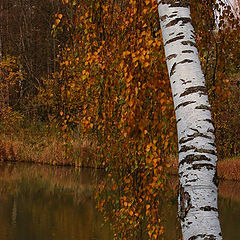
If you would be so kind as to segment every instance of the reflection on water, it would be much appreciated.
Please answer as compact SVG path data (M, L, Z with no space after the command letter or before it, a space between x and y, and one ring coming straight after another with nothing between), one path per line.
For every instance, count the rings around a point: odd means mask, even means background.
M0 239L3 240L91 240L112 240L113 236L107 226L102 228L103 221L102 217L98 214L95 208L94 195L95 188L103 175L101 171L96 171L89 169L76 170L72 168L56 168L44 166L28 165L0 164ZM222 182L220 185L220 197L219 204L220 216L224 239L229 240L233 240L240 239L240 200L239 196L240 190L240 183L230 182ZM163 216L166 232L163 239L172 240L177 239L180 230L176 230L178 224L176 215L177 211L176 190L174 194L170 195L169 199L165 202ZM172 180L170 188L176 188L176 180Z
M0 240L80 240L78 239L87 240L107 240L112 238L108 227L102 228L103 219L100 217L95 208L94 197L94 187L97 183L99 176L88 170L75 172L74 169L62 168L55 168L55 170L49 167L39 166L37 168L33 166L18 166L10 165L6 166L0 165Z

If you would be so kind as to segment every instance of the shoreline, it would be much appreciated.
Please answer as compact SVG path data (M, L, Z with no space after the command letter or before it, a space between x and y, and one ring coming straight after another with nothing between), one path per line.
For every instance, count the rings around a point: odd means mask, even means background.
M45 168L45 167L53 172L56 170L57 171L70 171L78 169L78 170L82 169L83 171L89 169L89 171L93 170L94 171L100 171L105 169L103 168L99 168L88 166L74 167L76 166L70 165L51 165L47 163L43 163L24 161L0 161L0 167L4 164L13 164L17 167L22 165L27 167L37 169L38 165L40 168ZM224 179L220 179L219 185L218 187L219 193L219 197L223 199L229 199L237 201L240 201L240 181L228 180ZM177 194L178 190L178 178L177 174L170 174L168 179L168 183L167 184L174 193L175 194Z
M34 144L17 140L10 139L0 140L0 162L31 163L35 163L44 165L55 166L62 166L80 168L87 168L104 169L104 165L97 164L97 161L93 146L86 140L77 140L75 139L72 143L72 152L64 152L64 144L59 140L46 141L38 142ZM218 176L220 180L227 180L236 181L240 182L240 156L236 156L230 158L220 159L217 166ZM178 176L178 159L175 155L171 155L166 158L166 163L167 167L166 170L167 174L174 175Z

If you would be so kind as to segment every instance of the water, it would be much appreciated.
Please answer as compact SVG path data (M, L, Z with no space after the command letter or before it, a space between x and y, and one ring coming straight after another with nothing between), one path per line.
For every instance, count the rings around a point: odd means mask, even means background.
M102 226L104 222L103 217L96 211L94 198L95 192L95 188L101 179L105 179L102 171L96 171L89 169L76 170L72 168L56 168L45 166L18 164L0 164L0 240L112 240L113 237L108 225ZM220 185L220 195L219 206L220 216L224 239L227 240L240 239L240 183L232 182L222 182ZM176 210L177 212L176 199L172 198L166 203L165 226L167 229L164 239L171 240L176 239L178 235L176 229L177 225ZM176 180L173 179L172 187L176 185Z
M99 176L86 169L83 171L77 171L67 168L52 168L44 166L19 166L9 165L0 167L0 239L3 240L89 240L113 240L110 232L108 226L102 227L103 219L98 213L95 208L94 195L94 188L99 180Z

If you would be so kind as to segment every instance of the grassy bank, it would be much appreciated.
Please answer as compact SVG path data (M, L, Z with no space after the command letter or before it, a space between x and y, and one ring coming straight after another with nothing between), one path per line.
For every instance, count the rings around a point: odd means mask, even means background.
M0 161L25 162L40 163L50 165L84 167L99 167L94 152L94 147L88 140L82 140L76 136L75 138L71 140L71 151L68 152L66 148L66 144L60 139L56 137L46 137L38 134L33 137L27 133L24 133L25 137L21 137L14 135L10 135L2 134L0 137ZM240 157L220 159L218 163L218 174L220 179L229 180L240 181ZM167 160L169 164L168 172L171 174L178 175L178 161L176 156L172 156Z
M0 161L23 162L38 163L50 165L63 166L88 167L97 167L96 158L94 152L94 146L89 141L80 138L77 131L70 141L66 141L55 132L52 132L47 129L48 125L40 124L40 126L38 125L22 128L18 128L8 133L0 133Z
M25 125L11 129L11 131L1 131L0 138L0 161L23 162L39 163L43 164L61 166L88 167L103 167L97 161L95 146L88 140L81 138L79 132L77 131L72 135L70 140L66 141L63 137L60 137L55 127L50 129L48 125L41 122L25 123ZM220 159L218 163L218 174L220 179L229 180L240 181L240 157L228 158ZM176 156L170 156L167 160L169 165L168 173L178 175L178 161Z

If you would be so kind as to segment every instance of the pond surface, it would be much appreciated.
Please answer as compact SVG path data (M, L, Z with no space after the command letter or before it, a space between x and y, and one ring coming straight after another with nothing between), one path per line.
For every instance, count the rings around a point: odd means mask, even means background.
M18 164L19 165L2 163L0 166L0 240L112 240L113 237L108 225L104 224L103 217L96 211L94 197L95 193L95 189L100 180L104 178L103 172L89 169L76 170L72 168L42 166L38 165ZM240 239L240 184L235 182L222 182L220 185L220 197L219 204L220 216L224 239L227 240L233 240ZM165 210L167 214L164 214L165 220L166 233L163 239L172 240L177 239L176 227L178 226L176 215L177 210L176 199L170 199L166 206ZM172 187L176 185L176 180L173 180Z
M82 171L78 171L68 168L52 168L45 166L23 165L0 165L0 240L56 240L112 240L108 226L102 227L103 219L98 213L95 208L94 195L94 188L97 184L101 172L97 176L93 171L86 169Z

